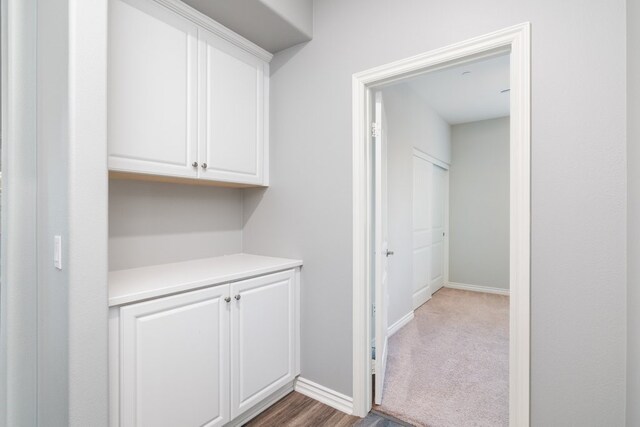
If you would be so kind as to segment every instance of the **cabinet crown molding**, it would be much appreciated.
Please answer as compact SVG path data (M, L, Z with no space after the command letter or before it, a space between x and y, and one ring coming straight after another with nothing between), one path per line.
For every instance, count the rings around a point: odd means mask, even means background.
M211 18L179 0L153 0L158 3L211 32L244 50L254 55L264 61L270 62L273 57L271 53L262 48L245 38L229 29Z

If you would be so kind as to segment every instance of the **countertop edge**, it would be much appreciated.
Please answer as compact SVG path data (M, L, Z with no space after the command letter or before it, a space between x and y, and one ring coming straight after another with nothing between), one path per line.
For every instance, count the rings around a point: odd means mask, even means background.
M110 308L143 301L198 289L216 286L263 275L300 267L304 264L301 260L287 259L282 259L283 263L279 263L269 266L255 268L223 275L214 275L190 282L184 283L179 283L152 289L109 297L108 304Z

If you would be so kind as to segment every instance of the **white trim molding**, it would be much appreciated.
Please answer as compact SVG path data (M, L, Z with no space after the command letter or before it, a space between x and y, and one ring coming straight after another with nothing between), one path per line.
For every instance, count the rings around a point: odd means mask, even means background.
M425 286L425 287L413 293L412 298L413 310L415 310L424 304L431 299L432 292L430 286Z
M295 391L311 398L345 413L350 414L353 412L353 399L350 397L321 385L301 377L298 377L294 389Z
M450 168L450 164L446 162L440 160L415 147L413 147L413 155L427 161L444 169L448 171Z
M274 55L231 30L190 6L179 0L154 0L159 4L167 8L211 32L244 50L256 56L266 62L270 62Z
M409 323L410 321L414 319L414 311L412 310L404 316L394 323L388 327L387 336L390 337L400 330L403 327Z
M452 289L464 290L476 292L495 294L502 295L510 295L510 289L492 287L477 285L467 284L455 282L449 282L444 285L444 287Z
M371 299L370 290L372 264L371 216L373 174L371 160L372 141L367 127L371 121L371 91L390 83L427 72L503 53L510 53L511 108L510 153L510 377L509 421L511 427L528 427L530 423L530 99L530 23L524 23L446 47L370 69L353 75L352 81L353 165L353 376L353 415L364 417L371 409L372 393L370 346L371 330Z

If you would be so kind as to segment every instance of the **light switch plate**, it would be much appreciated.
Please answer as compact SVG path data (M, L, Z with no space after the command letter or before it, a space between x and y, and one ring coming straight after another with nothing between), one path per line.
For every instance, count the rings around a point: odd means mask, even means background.
M62 245L61 236L59 235L55 235L54 238L54 265L56 269L62 270Z

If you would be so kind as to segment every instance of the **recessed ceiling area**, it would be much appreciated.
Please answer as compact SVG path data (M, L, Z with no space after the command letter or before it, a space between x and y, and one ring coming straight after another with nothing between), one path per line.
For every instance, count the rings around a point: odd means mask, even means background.
M509 53L484 59L431 72L403 81L407 86L425 101L446 121L450 124L457 124L508 116L510 109L510 98Z
M274 53L303 42L311 40L313 27L313 0L183 0L185 3L261 47L269 52Z

